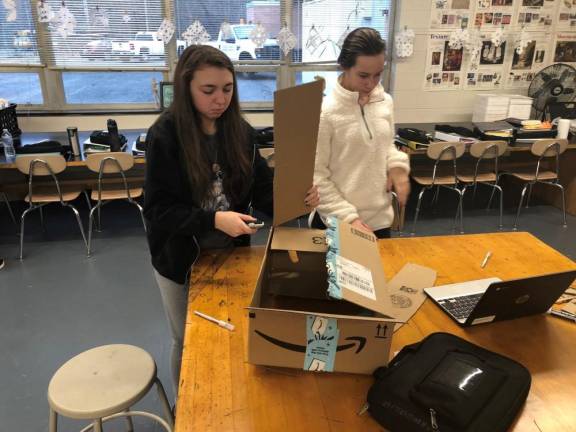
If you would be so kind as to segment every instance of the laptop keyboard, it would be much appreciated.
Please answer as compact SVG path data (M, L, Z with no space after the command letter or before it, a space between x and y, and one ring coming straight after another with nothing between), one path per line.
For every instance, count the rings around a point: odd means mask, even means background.
M480 299L483 295L483 292L478 294L474 294L452 298L440 300L438 302L443 308L457 319L466 319L470 314Z

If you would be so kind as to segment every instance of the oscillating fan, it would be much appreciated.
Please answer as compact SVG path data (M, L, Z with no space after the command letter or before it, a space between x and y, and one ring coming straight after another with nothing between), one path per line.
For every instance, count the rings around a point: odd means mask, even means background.
M543 119L547 107L550 103L563 102L572 102L576 97L576 69L569 65L564 63L557 63L543 69L535 76L530 85L528 92L528 96L533 98L532 111L533 109L532 118L539 119Z

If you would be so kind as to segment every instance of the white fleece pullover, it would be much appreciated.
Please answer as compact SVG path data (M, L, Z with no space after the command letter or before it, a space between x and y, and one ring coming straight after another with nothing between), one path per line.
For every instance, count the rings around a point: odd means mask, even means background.
M406 154L396 149L394 142L393 101L380 84L371 92L368 103L362 108L358 102L359 93L346 90L338 82L330 95L326 97L323 103L318 137L314 178L314 183L318 186L320 197L320 204L317 209L321 217L334 216L346 222L351 222L358 217L372 229L377 230L390 227L393 221L393 212L391 204L391 195L386 191L387 181L387 171L392 168L401 167L409 173L409 162Z

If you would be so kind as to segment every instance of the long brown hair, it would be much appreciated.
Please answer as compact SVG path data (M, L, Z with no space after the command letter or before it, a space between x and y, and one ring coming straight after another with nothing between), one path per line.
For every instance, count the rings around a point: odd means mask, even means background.
M226 69L233 74L233 94L230 104L226 110L216 121L217 138L219 147L219 161L225 174L223 182L224 190L232 204L239 202L246 189L251 171L251 165L248 153L248 125L241 115L238 96L236 77L232 63L226 55L214 47L202 45L193 45L184 50L177 65L174 75L174 98L169 110L175 118L177 134L184 158L184 162L195 200L200 204L204 203L209 191L213 176L211 162L207 153L201 144L202 140L202 127L201 116L195 107L190 88L190 83L194 77L195 71L204 66L212 66Z

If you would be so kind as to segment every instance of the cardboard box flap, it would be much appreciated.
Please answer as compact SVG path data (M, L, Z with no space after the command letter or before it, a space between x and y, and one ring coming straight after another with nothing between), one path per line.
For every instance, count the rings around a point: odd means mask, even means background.
M303 203L306 193L312 185L313 181L316 147L322 100L324 82L320 80L314 82L286 89L276 91L274 99L274 136L275 158L274 193L274 212L273 225L277 226L310 212L312 210Z
M299 251L326 253L327 249L325 232L324 230L310 229L305 229L290 227L278 227L273 230L273 236L271 246L271 250L276 250Z
M388 281L387 290L394 309L393 316L400 322L407 322L417 311L426 299L424 288L434 287L437 274L435 270L413 263L407 263L402 268L392 279Z
M329 247L327 258L329 284L328 292L331 297L343 299L391 318L390 312L394 311L387 289L387 285L383 269L376 238L374 234L359 230L344 222L331 219L330 226L327 231Z

